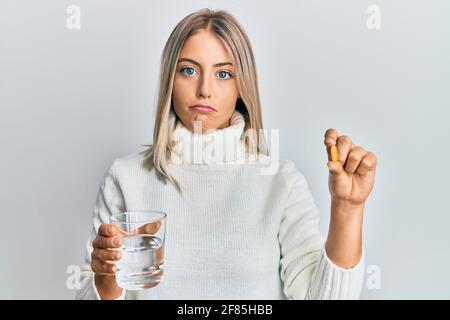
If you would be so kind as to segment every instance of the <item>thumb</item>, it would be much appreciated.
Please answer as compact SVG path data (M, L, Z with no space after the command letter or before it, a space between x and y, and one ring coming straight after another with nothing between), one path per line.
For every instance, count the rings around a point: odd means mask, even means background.
M328 169L331 174L341 174L344 170L343 166L340 161L328 161L327 164Z

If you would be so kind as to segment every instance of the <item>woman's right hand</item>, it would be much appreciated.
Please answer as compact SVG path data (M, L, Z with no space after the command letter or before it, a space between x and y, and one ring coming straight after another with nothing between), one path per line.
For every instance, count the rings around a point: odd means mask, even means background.
M103 224L99 227L97 236L93 242L93 250L91 254L91 267L95 275L95 284L99 294L102 299L117 299L121 294L123 289L117 286L115 278L115 274L117 271L116 262L121 259L121 253L118 249L122 246L123 241L122 238L126 233L115 226L111 224Z
M92 243L93 249L91 256L91 268L95 274L95 284L99 294L102 299L117 299L122 293L122 289L117 285L115 275L117 271L116 262L122 258L121 253L118 249L123 245L123 236L131 235L112 224L101 224L98 230L98 234ZM160 222L155 223L148 223L138 228L134 233L139 234L154 234L160 229ZM160 264L164 259L164 248L160 247L156 252L157 263ZM152 287L158 285L158 283L154 283L148 287Z

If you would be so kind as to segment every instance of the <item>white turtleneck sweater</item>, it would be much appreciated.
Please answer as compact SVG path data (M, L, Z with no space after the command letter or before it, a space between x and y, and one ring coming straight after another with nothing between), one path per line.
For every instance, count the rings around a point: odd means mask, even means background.
M167 212L164 266L164 277L156 287L138 291L123 290L121 299L358 299L364 280L364 253L357 265L350 269L344 269L334 264L328 257L325 250L325 237L319 232L319 212L304 176L296 168L292 161L282 159L276 164L277 170L264 170L269 162L274 167L275 160L267 156L261 156L256 160L248 156L241 138L245 123L241 114L237 111L233 114L229 127L202 134L194 134L179 121L171 135L176 142L169 171L179 182L183 192L182 197L171 183L164 184L156 176L154 170L150 171L142 167L143 153L134 154L115 160L107 171L101 183L94 210L92 232L87 244L85 260L81 275L81 286L76 295L77 299L101 299L94 285L93 273L90 267L92 244L101 223L109 223L110 214L127 211L142 210L156 210ZM208 141L211 137L224 143L195 143L197 137Z

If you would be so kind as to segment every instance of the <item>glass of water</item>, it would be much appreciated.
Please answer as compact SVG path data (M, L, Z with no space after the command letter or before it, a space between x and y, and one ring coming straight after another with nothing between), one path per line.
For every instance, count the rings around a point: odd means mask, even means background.
M122 254L122 258L117 263L116 281L118 286L124 289L131 290L139 290L153 287L161 281L163 274L166 213L159 211L130 211L112 215L110 219L111 224L115 225L124 232L123 241L123 245L120 249Z

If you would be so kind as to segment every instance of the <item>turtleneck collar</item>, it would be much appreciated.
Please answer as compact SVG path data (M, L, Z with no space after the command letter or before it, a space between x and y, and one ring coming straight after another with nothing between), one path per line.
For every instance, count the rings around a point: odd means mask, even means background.
M191 164L213 164L241 163L245 162L246 152L245 144L242 138L244 132L245 120L243 116L239 111L235 110L230 120L230 126L222 129L209 130L204 133L194 133L183 124L178 118L176 124L171 136L172 139L175 143L172 154L172 162L176 164L186 163ZM170 115L176 117L173 113Z

